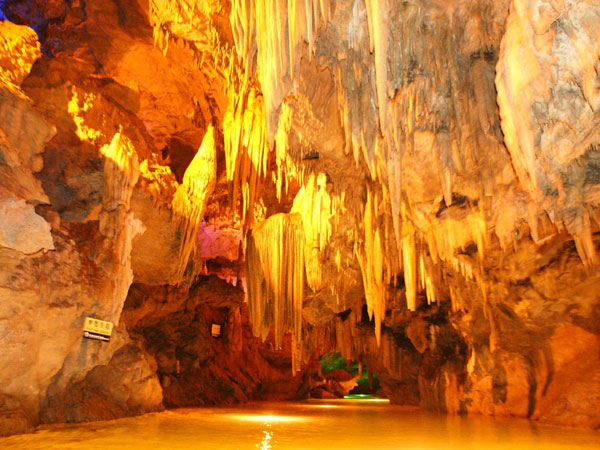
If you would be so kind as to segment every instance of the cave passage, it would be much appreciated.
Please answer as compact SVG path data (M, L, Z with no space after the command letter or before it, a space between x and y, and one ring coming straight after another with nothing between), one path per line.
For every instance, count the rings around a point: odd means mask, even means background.
M356 359L348 360L342 356L339 352L333 351L322 356L319 360L321 368L322 379L310 390L310 398L323 399L339 398L350 399L357 399L374 398L381 399L385 398L377 375L368 370L368 368Z

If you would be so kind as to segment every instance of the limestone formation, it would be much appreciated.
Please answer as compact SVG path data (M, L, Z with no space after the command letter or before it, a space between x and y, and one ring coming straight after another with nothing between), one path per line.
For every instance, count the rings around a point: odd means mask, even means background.
M333 350L367 365L380 378L383 392L393 401L446 412L518 416L551 423L600 427L600 280L598 252L600 226L600 6L596 0L209 0L4 0L0 10L0 434L28 431L39 423L107 419L173 407L229 403L257 399L300 398L316 391L315 360ZM83 339L82 326L86 316L114 323L110 343ZM212 323L222 325L221 337L210 336Z

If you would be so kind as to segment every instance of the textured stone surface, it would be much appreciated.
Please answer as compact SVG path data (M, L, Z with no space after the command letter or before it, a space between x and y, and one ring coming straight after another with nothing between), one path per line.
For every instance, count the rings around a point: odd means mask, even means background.
M0 23L0 79L5 82L19 86L30 71L33 64L40 56L40 46L35 31L28 27L22 27L3 19Z
M17 201L15 197L5 197L0 200L0 246L15 250L25 254L32 254L42 250L53 250L54 246L50 230L50 225L41 217L36 214L33 206L26 204L24 200Z
M123 319L131 335L156 362L158 375L163 389L164 403L167 407L231 404L257 399L274 400L298 399L306 396L310 387L309 373L291 375L291 357L289 335L282 351L274 351L272 337L264 343L252 335L246 307L243 303L243 291L215 277L201 277L189 289L166 286L156 287L135 284L131 288L124 311ZM216 338L211 336L212 324L220 325L220 335Z
M505 142L521 185L555 223L562 223L575 238L585 264L597 264L595 250L590 235L592 231L586 205L596 205L598 184L596 177L598 155L600 96L600 87L598 83L598 56L600 52L600 32L594 24L600 20L600 6L594 1L512 1L511 9L502 43L497 74L498 99ZM533 231L532 236L537 241L537 216L529 221Z
M106 365L99 365L90 371L83 380L74 383L57 393L50 391L42 407L41 420L46 423L67 422L77 422L95 420L107 420L162 410L162 390L155 374L155 369L141 350L135 344L128 344L117 350ZM89 345L101 345L90 342Z

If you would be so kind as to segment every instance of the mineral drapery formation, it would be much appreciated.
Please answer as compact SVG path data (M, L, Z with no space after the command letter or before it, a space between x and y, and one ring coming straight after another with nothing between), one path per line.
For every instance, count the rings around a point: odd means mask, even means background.
M0 433L19 432L41 422L110 418L173 406L301 396L309 392L313 359L337 348L348 359L358 358L379 375L383 390L392 400L444 411L520 416L557 423L596 427L600 425L600 281L597 251L600 236L600 6L596 0L319 0L147 0L129 1L6 0L0 3L0 292ZM115 323L110 343L81 339L85 316ZM209 335L209 326L228 323L221 342ZM246 289L247 313L256 339L250 335L240 289ZM238 357L220 363L217 353L232 351ZM87 399L101 399L107 409L96 411ZM204 299L207 282L219 295ZM226 390L227 369L235 386ZM279 397L265 386L281 386Z

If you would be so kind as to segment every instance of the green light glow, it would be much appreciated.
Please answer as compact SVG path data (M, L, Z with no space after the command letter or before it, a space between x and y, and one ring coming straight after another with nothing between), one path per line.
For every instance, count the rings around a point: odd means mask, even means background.
M350 394L344 396L344 399L371 399L375 398L374 396L367 394Z

